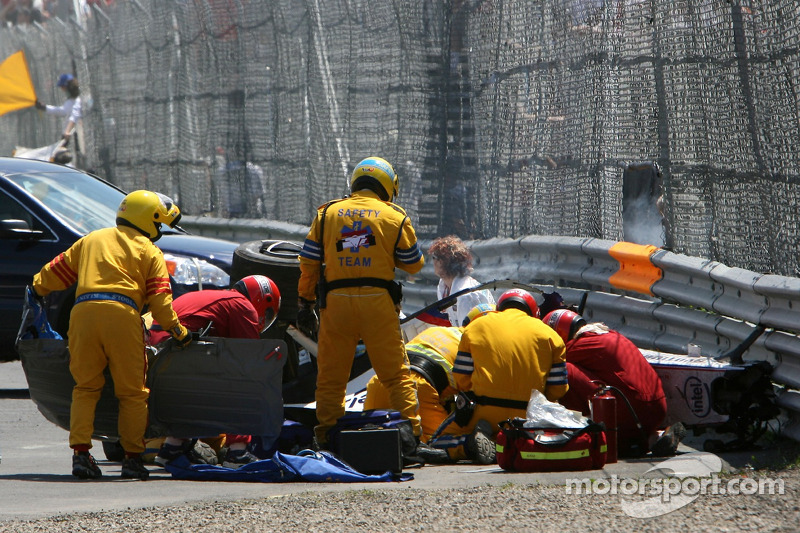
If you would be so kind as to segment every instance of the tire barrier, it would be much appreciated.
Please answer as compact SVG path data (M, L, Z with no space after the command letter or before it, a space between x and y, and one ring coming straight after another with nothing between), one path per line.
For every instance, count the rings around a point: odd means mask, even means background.
M734 360L740 356L747 361L767 361L773 368L771 379L783 389L781 406L790 412L786 434L800 441L800 391L800 365L800 279L732 268L718 262L685 256L654 247L589 238L542 236L529 236L517 239L502 238L468 242L474 257L474 277L479 280L511 279L539 287L545 292L558 291L569 305L579 305L583 295L587 294L583 313L587 320L604 322L631 339L639 348L686 355L689 344L700 345L702 356ZM428 262L419 274L398 279L404 283L404 310L409 314L436 301L437 276ZM253 232L248 237L253 239L262 224L265 235L274 222L237 220L237 233L246 223ZM299 247L306 235L307 227L298 226L284 236ZM297 289L287 273L279 284L283 295ZM193 230L193 217L185 217L183 226ZM270 241L255 241L242 246L251 247ZM420 241L421 248L426 251L430 242ZM232 238L218 232L216 236ZM270 260L266 268L274 268Z
M298 257L302 246L302 241L298 242L279 240L256 240L243 243L235 250L232 263L231 284L249 275L264 275L272 279L277 285L281 293L281 304L277 319L289 322L294 320L297 314L298 293L297 288L300 274Z

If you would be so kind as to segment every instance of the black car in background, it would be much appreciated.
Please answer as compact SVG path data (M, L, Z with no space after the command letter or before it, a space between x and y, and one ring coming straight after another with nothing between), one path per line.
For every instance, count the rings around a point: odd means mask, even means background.
M0 361L18 359L14 346L20 323L25 286L31 283L32 277L41 267L84 235L94 230L114 226L117 209L126 192L99 178L73 168L35 160L0 157ZM233 254L239 243L191 235L180 229L173 230L164 226L164 236L156 243L164 253L170 273L174 297L189 291L204 289L221 289L229 287ZM76 295L74 286L69 290L52 293L47 299L49 321L58 332L66 336L70 312Z

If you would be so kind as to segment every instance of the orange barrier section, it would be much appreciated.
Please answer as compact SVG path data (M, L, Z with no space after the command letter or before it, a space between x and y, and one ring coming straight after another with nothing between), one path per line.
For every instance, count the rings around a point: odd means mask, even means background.
M620 263L620 269L609 278L609 283L616 288L633 291L652 296L651 286L663 277L663 271L658 267L652 264L649 257L660 248L650 245L642 245L626 242L618 242L609 249L609 254Z

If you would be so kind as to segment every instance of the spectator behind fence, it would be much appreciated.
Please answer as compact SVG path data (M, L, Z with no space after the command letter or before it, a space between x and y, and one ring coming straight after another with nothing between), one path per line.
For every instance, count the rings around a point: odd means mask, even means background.
M470 251L460 238L454 235L436 238L427 251L433 261L435 273L440 279L437 289L437 299L441 299L458 292L479 285L478 281L470 276L473 258ZM461 326L469 311L479 304L495 304L494 298L487 289L465 294L457 298L456 303L446 309L447 316L441 318L446 318L453 327Z
M37 99L35 103L36 108L44 111L48 114L64 117L63 127L61 136L65 146L69 145L70 140L75 132L82 119L82 104L80 94L80 89L77 81L71 74L65 73L59 76L56 86L66 93L67 98L61 106L47 105L43 104ZM81 150L76 136L73 146L76 154Z
M41 23L45 19L41 11L33 5L33 0L3 0L0 10L0 21L13 25L25 25L34 22Z

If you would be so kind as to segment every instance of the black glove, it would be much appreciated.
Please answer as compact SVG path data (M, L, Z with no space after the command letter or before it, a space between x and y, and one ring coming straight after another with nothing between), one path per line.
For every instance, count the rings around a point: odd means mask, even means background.
M170 331L171 334L176 343L180 348L184 348L190 345L193 340L192 333L188 329L181 325L178 325Z
M459 391L455 400L455 413L454 422L461 427L466 427L471 420L475 409L475 404L468 394L462 391Z
M315 310L315 302L310 301L300 297L298 300L298 311L296 321L298 329L303 333L312 338L317 333L319 326L319 320Z
M37 99L34 104L36 109L42 111L46 109L46 105L43 104Z

